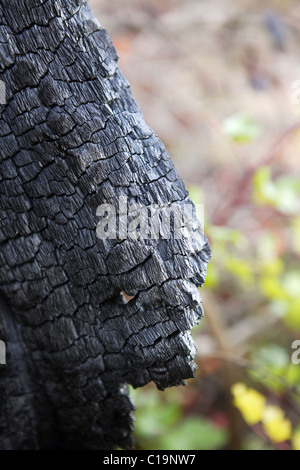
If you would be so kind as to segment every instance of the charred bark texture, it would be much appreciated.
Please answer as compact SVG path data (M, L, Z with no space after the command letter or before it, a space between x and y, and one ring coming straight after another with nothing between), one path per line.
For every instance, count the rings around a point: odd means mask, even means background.
M6 365L0 365L0 449L107 449L131 446L132 416L133 406L128 396L127 384L140 387L153 380L160 389L181 383L194 373L194 346L188 331L203 316L198 287L203 284L210 253L209 246L197 223L190 230L190 237L181 238L134 240L129 239L101 240L96 236L96 208L103 203L115 204L120 195L145 206L152 204L169 205L175 202L183 206L190 203L186 189L161 141L146 124L126 81L117 66L117 56L110 37L94 17L84 0L0 0L0 78L6 85L6 103L0 105L0 338L6 345ZM121 294L122 290L135 298L126 303Z

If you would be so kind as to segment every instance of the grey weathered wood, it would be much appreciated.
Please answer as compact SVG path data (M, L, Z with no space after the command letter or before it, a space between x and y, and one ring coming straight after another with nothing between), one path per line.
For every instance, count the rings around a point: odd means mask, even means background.
M145 123L140 110L132 96L128 83L118 69L116 52L106 31L99 25L84 0L0 0L0 78L6 84L6 104L0 105L0 338L6 342L7 364L0 367L0 448L5 449L108 449L118 446L131 447L132 405L127 392L127 383L139 387L153 380L160 389L181 383L194 373L194 347L188 331L203 316L198 286L203 284L210 253L208 242L197 226L189 239L129 240L101 240L96 237L97 207L103 203L115 203L121 195L144 205L177 203L184 205L190 202L185 187L161 141ZM128 303L124 302L121 291L136 297Z

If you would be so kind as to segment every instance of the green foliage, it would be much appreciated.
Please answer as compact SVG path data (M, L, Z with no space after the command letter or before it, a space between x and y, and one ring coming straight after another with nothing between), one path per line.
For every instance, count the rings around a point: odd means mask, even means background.
M299 214L300 208L300 180L292 175L286 175L279 177L275 180L272 180L271 168L267 166L263 166L258 169L255 174L253 180L253 196L254 202L258 205L268 204L284 214L291 215Z
M131 394L137 407L136 416L135 437L138 443L143 449L186 450L216 449L222 447L226 444L228 437L228 431L215 425L209 420L203 417L184 416L180 399L180 394L175 390L171 390L167 393L159 392L151 386L141 390L131 390Z
M158 449L173 450L211 450L223 447L226 443L228 438L228 434L227 430L218 428L215 426L208 420L202 417L191 417L186 419L180 424L173 429L171 429L161 438Z
M300 368L291 363L289 352L287 348L279 345L270 343L263 346L252 353L251 357L253 368L249 373L255 380L271 390L275 392L284 392L287 388L296 385L298 381L300 386Z
M232 140L241 143L248 143L255 140L260 136L262 131L261 128L251 117L244 113L238 113L224 120L223 125L223 132Z

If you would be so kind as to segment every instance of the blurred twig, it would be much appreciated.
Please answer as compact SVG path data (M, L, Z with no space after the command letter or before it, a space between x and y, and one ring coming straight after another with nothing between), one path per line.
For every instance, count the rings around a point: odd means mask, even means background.
M245 201L249 193L249 188L255 173L261 166L270 165L279 155L279 153L286 141L294 135L300 128L300 121L297 121L282 133L276 140L267 154L256 163L249 166L245 171L239 182L236 186L235 190L230 191L231 196L227 200L226 207L222 206L214 214L212 222L215 225L225 225L238 206L245 203Z

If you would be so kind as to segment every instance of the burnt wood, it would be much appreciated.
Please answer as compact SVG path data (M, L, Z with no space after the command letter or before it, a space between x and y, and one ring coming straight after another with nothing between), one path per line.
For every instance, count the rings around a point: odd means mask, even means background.
M128 383L138 388L153 380L159 389L180 384L193 375L195 350L189 331L203 315L198 287L204 283L210 250L206 237L195 219L189 229L189 236L177 240L172 229L171 237L154 239L98 239L96 229L99 219L96 208L103 203L116 205L121 197L147 207L154 204L168 206L175 203L182 207L192 202L163 144L146 123L117 64L117 55L109 35L94 17L84 0L0 0L0 77L6 88L5 103L0 106L0 338L6 345L6 365L0 365L0 449L112 449L117 446L132 447L132 403L128 395ZM121 291L134 298L126 303Z

